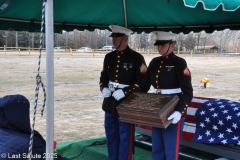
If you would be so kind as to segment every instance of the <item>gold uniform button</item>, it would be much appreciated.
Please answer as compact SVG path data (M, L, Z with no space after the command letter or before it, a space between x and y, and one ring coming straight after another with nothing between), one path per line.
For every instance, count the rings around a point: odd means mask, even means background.
M183 109L186 110L186 108Z
M162 66L159 67L162 68Z
M117 69L119 66L120 65L117 65Z
M118 75L115 76L118 77Z
M127 94L127 92L124 93Z
M117 57L120 58L120 56Z
M156 75L156 79L158 76L159 75Z
M184 114L184 111L181 113Z
M159 86L157 86L157 89L159 89Z
M155 82L158 83L158 81Z
M120 61L121 60L116 61L119 63Z
M158 70L158 74L160 71L161 70Z
M118 81L119 80L115 80L116 84Z
M136 89L134 88L133 88L134 90Z
M163 61L160 62L163 63Z
M118 72L118 70L115 71Z

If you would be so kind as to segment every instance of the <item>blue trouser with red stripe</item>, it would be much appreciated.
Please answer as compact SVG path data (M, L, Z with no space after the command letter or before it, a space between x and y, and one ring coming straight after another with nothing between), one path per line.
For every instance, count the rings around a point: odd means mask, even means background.
M153 160L178 160L179 148L181 139L181 135L184 123L185 118L181 118L181 120L176 124L171 124L167 127L169 128L164 129L152 127L152 156Z
M134 143L134 138L135 126L132 124L124 122L121 122L118 117L115 117L105 112L105 120L104 122L105 130L107 141L108 154L109 160L131 160L133 152L134 146L133 141Z

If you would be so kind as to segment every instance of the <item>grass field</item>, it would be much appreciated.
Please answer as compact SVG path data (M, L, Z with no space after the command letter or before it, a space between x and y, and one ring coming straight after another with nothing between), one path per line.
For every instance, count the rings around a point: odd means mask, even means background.
M54 114L55 132L55 141L63 141L74 140L104 135L103 118L104 113L101 108L102 96L98 86L100 73L102 69L104 55L97 55L93 58L91 54L86 54L86 56L68 55L58 55L54 60L54 106L55 110ZM240 70L240 55L223 55L219 56L213 55L178 55L186 59L187 63L192 75L192 83L194 90L194 96L218 98L222 98L240 102ZM0 97L12 94L21 94L27 97L31 103L31 116L32 118L34 103L36 82L35 78L37 74L38 60L37 56L20 56L0 53ZM45 127L46 120L45 113L43 117L40 116L40 106L42 105L43 95L42 89L40 90L39 101L39 107L37 111L37 115L35 127L44 137L45 135ZM41 61L41 72L42 80L46 85L46 60L44 56ZM208 87L204 88L200 81L204 77L210 78L210 82ZM147 65L152 58L158 56L157 53L153 55L144 55Z

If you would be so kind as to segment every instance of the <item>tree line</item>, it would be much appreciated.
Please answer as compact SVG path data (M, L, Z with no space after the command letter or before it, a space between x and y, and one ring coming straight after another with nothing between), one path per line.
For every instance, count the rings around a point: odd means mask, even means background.
M206 46L214 46L218 48L218 53L235 52L240 52L240 31L232 31L227 29L222 31L214 31L213 33L209 34L204 31L197 33L192 32L188 34L178 33L176 41L177 41L176 50L185 51L189 51L193 50L198 51L207 48ZM81 47L89 47L93 49L98 49L106 45L112 45L111 37L108 36L112 33L107 30L101 30L97 29L92 32L90 32L87 30L82 31L74 30L70 32L63 31L62 33L54 33L54 43L55 47L63 47L67 49L77 49ZM0 29L0 47L4 46L9 47L24 47L39 48L40 44L40 32L15 31L10 29L4 31ZM129 43L130 47L134 49L153 50L157 49L153 45L155 41L155 37L152 33L148 34L143 32L139 34L135 33L130 36ZM45 47L45 34L43 34L44 38L43 47Z

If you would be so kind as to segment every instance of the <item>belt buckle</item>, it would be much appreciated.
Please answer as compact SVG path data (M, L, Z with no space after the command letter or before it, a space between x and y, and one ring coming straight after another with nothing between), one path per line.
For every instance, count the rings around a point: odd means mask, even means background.
M114 87L117 88L118 88L119 84L120 83L114 83Z
M161 94L161 89L157 89L156 92L156 94Z

